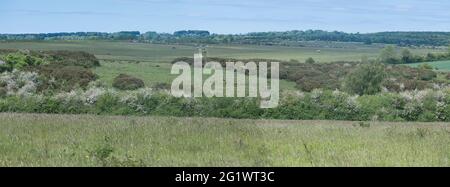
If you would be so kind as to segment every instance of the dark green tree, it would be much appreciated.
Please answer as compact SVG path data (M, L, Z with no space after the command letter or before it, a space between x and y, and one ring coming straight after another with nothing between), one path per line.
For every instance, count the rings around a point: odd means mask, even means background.
M311 57L310 57L306 59L305 62L306 63L311 64L315 63L315 60Z
M398 59L396 50L394 46L390 45L389 45L382 49L382 50L379 57L380 62L385 63L391 64L395 64L399 63L399 59Z
M401 53L402 64L403 63L413 63L414 61L414 57L412 53L411 54L410 50L407 49L403 49Z
M384 65L380 63L365 63L367 64L362 64L358 67L352 72L347 75L344 81L344 85L343 86L344 90L352 94L365 95L370 95L378 93L381 91L381 86L386 76L385 69Z

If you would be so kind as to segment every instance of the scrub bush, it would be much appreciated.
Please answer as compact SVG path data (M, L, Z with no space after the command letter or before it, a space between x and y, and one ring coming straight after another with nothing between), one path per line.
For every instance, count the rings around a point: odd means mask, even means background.
M123 74L119 74L113 81L113 87L114 87L121 90L135 90L139 88L141 88L145 86L143 81L140 79L133 77L129 75Z

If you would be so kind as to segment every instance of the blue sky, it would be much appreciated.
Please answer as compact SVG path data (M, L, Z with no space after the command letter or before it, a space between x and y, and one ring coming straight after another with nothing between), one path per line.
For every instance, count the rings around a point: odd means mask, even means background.
M89 31L112 32L124 30L171 32L178 30L191 29L200 29L207 30L217 33L242 33L258 31L274 31L319 29L331 31L361 32L396 31L450 31L450 1L446 0L308 0L169 0L0 0L0 33L35 33Z

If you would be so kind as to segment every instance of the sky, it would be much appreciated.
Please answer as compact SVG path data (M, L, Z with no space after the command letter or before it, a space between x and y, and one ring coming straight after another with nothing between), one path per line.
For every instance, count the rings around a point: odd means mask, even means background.
M450 31L450 1L446 0L0 0L0 33L38 33L91 31L102 32L114 32L126 30L141 31L154 31L171 33L178 30L208 30L214 33L231 34L266 31L280 31L317 29L330 31L359 32L364 33L386 31Z

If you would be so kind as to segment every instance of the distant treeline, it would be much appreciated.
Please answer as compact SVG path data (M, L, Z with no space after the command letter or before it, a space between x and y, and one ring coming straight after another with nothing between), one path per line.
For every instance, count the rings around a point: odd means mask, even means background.
M94 32L53 33L37 34L0 34L0 40L131 40L156 43L193 43L216 44L246 44L269 45L297 45L303 41L323 41L346 42L359 42L367 44L375 43L394 44L402 46L448 46L450 43L450 32L389 32L369 33L365 34L359 33L348 33L335 31L331 32L319 30L314 30L298 31L298 30L282 32L258 32L243 34L212 34L208 31L196 30L184 30L182 31L177 31L172 34L166 33L149 32L141 33L138 31L123 31L114 33Z

